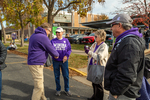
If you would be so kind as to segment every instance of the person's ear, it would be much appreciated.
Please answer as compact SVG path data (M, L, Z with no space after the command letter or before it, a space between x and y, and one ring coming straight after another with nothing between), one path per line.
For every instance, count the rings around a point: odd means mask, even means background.
M120 28L120 24L119 22L119 26Z

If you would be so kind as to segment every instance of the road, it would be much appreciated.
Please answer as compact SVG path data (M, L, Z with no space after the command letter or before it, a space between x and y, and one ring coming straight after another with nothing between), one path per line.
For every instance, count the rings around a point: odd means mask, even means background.
M21 56L13 54L8 54L6 60L7 68L5 68L2 72L2 100L31 100L31 96L33 88L33 82L32 77L27 64L26 62L26 58L21 57ZM71 78L70 79L70 91L71 91L73 95L70 97L66 96L64 92L61 93L63 94L60 97L56 96L55 95L55 84L53 71L52 71L48 69L44 69L44 77L45 93L46 97L50 97L51 100L85 100L92 95L93 91L92 87L84 84ZM62 75L60 79L61 81L62 90L63 92L64 91L63 84L63 80ZM106 96L105 99L103 100L106 100Z
M2 92L2 100L30 100L33 88L33 82L31 74L26 63L26 59L18 55L12 54L8 54L7 57L6 61L7 65L7 69L6 67L2 72L2 85L3 83ZM52 100L86 100L86 98L92 95L92 87L85 85L77 81L70 78L70 91L72 92L73 96L71 97L69 97L64 94L64 92L61 93L63 94L59 97L55 96L55 85L54 76L52 71L48 69L44 69L44 77L45 93L46 97L50 97L51 99ZM63 78L61 77L62 92L64 90L63 85Z

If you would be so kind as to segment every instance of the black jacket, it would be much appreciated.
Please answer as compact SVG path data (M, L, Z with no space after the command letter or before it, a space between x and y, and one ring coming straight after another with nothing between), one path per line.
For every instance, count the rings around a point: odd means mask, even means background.
M7 52L6 48L3 44L1 40L0 43L0 70L2 70L7 67L5 63L6 55L7 57Z
M145 62L144 57L145 41L141 38L137 36L128 36L121 40L121 42L117 43L108 60L106 66L104 80L104 88L109 91L113 95L124 95L131 98L136 98L140 96L140 95L138 91L140 90L142 83L143 74L144 70L144 64Z

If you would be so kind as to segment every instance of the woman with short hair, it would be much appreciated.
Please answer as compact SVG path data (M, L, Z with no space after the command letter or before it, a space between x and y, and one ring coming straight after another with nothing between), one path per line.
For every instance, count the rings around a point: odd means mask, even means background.
M108 58L108 47L106 43L104 42L106 38L106 33L105 31L101 29L101 30L96 31L95 34L95 43L93 43L91 47L89 48L91 49L87 49L86 47L84 48L86 53L88 54L88 65L92 65L96 64L97 59L98 61L97 57L98 58L97 56L99 56L99 61L100 59L99 63L100 61L101 66L105 66ZM104 93L102 85L102 83L98 84L92 83L93 89L94 94L93 95L90 99L89 97L88 100L103 100Z

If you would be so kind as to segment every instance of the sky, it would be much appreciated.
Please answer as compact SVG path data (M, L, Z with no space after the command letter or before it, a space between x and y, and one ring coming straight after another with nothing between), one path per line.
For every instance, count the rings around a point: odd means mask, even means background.
M112 19L115 15L116 14L113 15L109 13L116 11L115 10L117 9L115 7L123 8L122 7L126 5L122 4L122 1L121 3L122 0L105 0L105 1L104 5L102 5L98 3L96 3L94 4L92 13L97 14L101 14L102 13L106 14L109 18L110 19ZM4 21L4 25L6 28L6 24L5 26L6 23ZM1 30L1 26L0 28Z
M94 4L93 11L94 14L99 14L103 13L105 14L111 19L116 15L114 14L115 15L110 14L110 13L115 11L116 9L116 7L121 8L127 5L123 4L122 3L121 1L123 0L105 0L105 2L103 6L102 5L98 3Z

